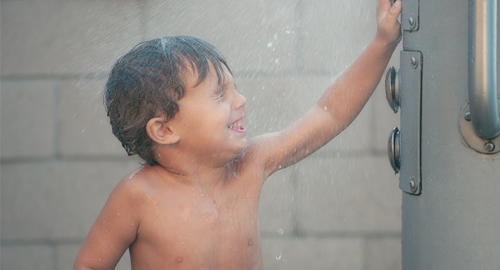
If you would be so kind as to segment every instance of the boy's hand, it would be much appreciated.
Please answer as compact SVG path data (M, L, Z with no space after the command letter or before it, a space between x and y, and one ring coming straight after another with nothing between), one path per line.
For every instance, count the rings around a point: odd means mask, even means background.
M382 42L382 44L389 45L396 47L399 42L401 38L401 26L398 20L399 14L401 13L402 5L401 0L397 0L391 5L391 0L378 0L377 13L377 30L376 39Z

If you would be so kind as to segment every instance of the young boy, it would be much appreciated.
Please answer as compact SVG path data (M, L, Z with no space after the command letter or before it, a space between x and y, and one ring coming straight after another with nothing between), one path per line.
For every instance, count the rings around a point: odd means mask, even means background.
M397 19L401 10L400 0L391 6L390 0L379 0L377 11L377 35L357 59L326 91L315 106L299 120L281 132L260 136L247 142L245 135L246 100L236 90L231 71L220 53L206 42L191 37L172 37L141 43L117 61L111 72L106 87L106 105L113 131L129 154L137 154L146 161L144 165L121 180L111 194L92 228L75 261L75 269L113 269L126 249L130 248L132 269L263 269L258 218L258 204L262 185L269 175L301 160L329 142L352 122L366 103L376 87L401 36L400 24Z

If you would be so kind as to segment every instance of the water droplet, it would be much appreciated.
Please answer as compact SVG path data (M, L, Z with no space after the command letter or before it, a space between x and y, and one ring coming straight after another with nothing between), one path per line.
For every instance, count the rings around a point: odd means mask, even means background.
M267 48L271 48L273 44L271 43L273 42L270 42L267 44Z
M276 255L276 260L281 260L282 256L280 252L279 254Z
M327 107L325 105L324 110L327 111Z
M285 234L284 233L284 231L281 227L279 230L278 228L278 233L281 235Z

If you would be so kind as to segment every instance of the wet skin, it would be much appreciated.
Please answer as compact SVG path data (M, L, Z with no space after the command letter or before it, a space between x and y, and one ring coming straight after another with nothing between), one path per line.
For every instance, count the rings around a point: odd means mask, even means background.
M258 203L260 191L260 186L257 181L251 181L255 176L244 172L234 175L230 173L225 181L215 184L209 192L175 181L165 181L164 173L160 167L145 166L135 173L134 179L124 179L118 188L129 189L134 201L135 207L132 211L140 215L135 219L141 221L137 229L136 238L130 247L133 269L156 269L160 266L165 269L262 269L260 238L258 224ZM133 220L129 220L132 228Z
M375 38L352 64L323 94L316 105L300 119L282 131L257 137L246 143L244 124L247 102L236 91L232 76L226 71L224 83L219 83L213 69L202 83L197 84L195 71L186 76L187 89L186 94L179 102L180 110L172 120L165 122L161 116L151 119L146 128L154 143L154 154L159 165L142 167L123 179L113 191L92 228L75 262L75 269L113 269L126 249L130 248L133 269L263 269L258 220L258 204L261 188L267 177L279 169L292 165L311 154L331 140L350 124L360 112L377 86L401 35L400 25L397 19L401 11L400 0L391 7L389 0L379 0L377 11L378 28Z

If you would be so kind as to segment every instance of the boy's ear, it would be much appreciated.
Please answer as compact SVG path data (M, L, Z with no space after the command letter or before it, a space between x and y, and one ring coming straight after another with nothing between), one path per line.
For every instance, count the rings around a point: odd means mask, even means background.
M170 122L165 121L163 117L156 117L151 119L147 122L146 129L148 136L154 141L159 144L174 144L179 141L179 137L177 133L171 128Z

